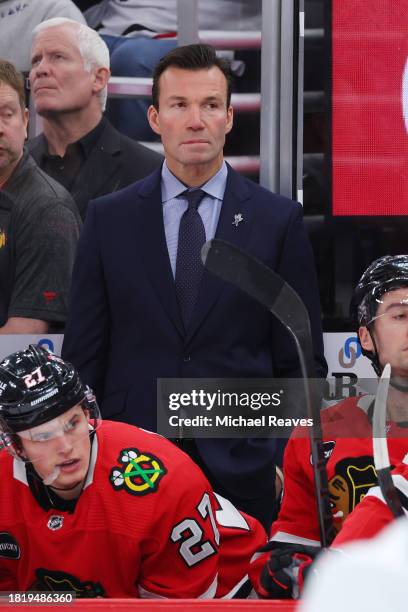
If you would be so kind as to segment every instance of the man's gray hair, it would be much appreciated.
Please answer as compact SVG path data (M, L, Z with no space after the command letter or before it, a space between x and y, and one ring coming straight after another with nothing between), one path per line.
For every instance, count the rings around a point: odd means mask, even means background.
M36 35L45 30L54 27L68 25L72 27L75 31L78 43L78 49L84 61L84 69L90 72L93 69L102 67L110 69L110 60L109 51L107 45L96 31L86 25L70 19L61 17L57 17L44 21L37 25L33 31L33 36L35 40ZM105 111L107 96L107 86L98 93L102 111Z

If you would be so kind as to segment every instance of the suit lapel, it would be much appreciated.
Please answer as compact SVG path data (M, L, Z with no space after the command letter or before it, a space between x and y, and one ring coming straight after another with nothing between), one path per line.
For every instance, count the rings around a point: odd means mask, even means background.
M139 194L141 201L139 212L140 218L137 224L137 247L144 265L144 269L148 272L146 276L150 281L167 315L182 336L184 333L183 325L177 301L173 276L166 242L163 217L161 189L161 168L143 181Z
M148 272L147 276L167 315L186 342L190 340L218 299L226 283L211 273L204 271L197 302L187 334L185 333L177 300L165 235L161 199L161 167L141 183L139 194L140 199L139 216L135 239L144 267ZM238 173L228 167L227 184L215 237L231 243L241 248L245 248L249 235L253 218L250 196L246 183ZM241 214L242 220L236 226L234 223L235 215Z
M235 245L240 248L244 248L249 236L253 218L253 211L251 205L249 192L246 184L240 175L228 166L228 174L226 187L215 237ZM197 302L187 334L187 340L192 337L218 299L225 286L225 282L204 269L202 282L200 288ZM240 214L243 220L234 225L235 216Z

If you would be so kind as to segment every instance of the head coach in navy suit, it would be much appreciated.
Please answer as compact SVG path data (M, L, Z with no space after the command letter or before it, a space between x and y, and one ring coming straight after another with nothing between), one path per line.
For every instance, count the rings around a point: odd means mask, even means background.
M70 310L63 347L63 357L75 365L82 379L94 389L101 404L104 417L125 421L149 429L156 427L156 382L158 378L201 377L249 378L300 376L300 368L294 342L287 332L268 311L237 289L199 268L195 260L197 243L216 237L235 244L258 258L281 275L302 297L310 313L318 375L326 375L320 319L320 309L312 252L304 229L301 205L272 193L238 174L222 159L225 136L232 128L233 112L230 102L231 85L229 68L208 45L181 46L167 54L157 66L153 81L153 103L148 112L149 124L161 137L165 152L165 162L159 170L125 189L91 202L80 241L73 276ZM188 450L203 467L215 487L242 509L268 523L272 517L275 488L276 441L272 439L197 439ZM202 193L192 206L187 190ZM191 284L185 277L192 273Z

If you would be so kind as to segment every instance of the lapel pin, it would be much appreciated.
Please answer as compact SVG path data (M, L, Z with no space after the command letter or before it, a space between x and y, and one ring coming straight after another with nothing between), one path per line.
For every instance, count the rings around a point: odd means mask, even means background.
M241 213L239 213L234 215L234 219L232 223L236 227L238 227L238 225L242 220L243 222L243 217Z

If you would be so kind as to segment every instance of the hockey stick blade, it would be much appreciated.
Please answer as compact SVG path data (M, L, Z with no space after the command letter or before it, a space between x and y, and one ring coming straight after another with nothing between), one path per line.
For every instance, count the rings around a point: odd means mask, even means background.
M315 486L321 543L324 548L331 543L334 535L329 499L328 484L322 440L319 404L311 398L316 397L311 386L314 375L313 350L309 315L305 306L301 299L282 277L259 261L231 244L215 238L204 245L202 251L202 259L205 267L217 276L239 288L265 307L285 326L295 340L305 387L305 394L308 416L314 420L311 430L311 451L315 481Z
M263 305L275 315L293 336L296 343L300 343L305 357L305 366L308 378L312 378L314 374L312 366L313 358L309 317L305 306L294 290L279 275L259 261L245 253L233 245L218 239L213 239L204 245L202 251L203 266L224 280L238 287Z
M386 502L395 517L404 515L398 492L392 479L388 449L386 426L387 401L391 372L391 368L390 364L386 364L384 368L379 382L374 405L373 418L373 446L374 462L381 491Z

